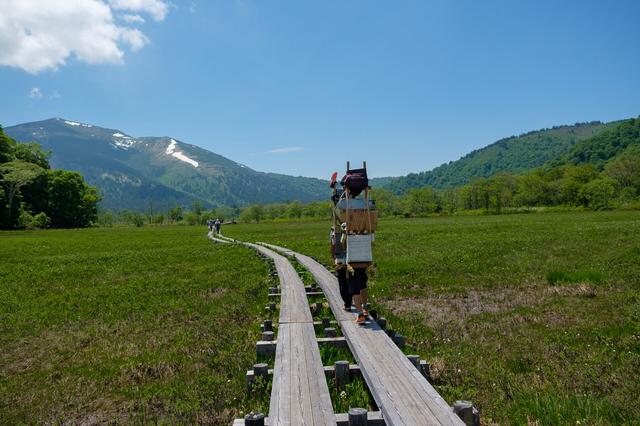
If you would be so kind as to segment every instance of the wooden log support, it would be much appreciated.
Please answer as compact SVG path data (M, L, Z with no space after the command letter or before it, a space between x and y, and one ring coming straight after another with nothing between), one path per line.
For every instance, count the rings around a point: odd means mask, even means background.
M253 370L247 371L246 376L246 382L247 392L250 393L253 389L255 382L256 377L262 377L265 384L268 379L268 375L269 377L270 371L266 363L258 363L253 365Z
M272 331L265 331L263 332L262 333L262 341L273 341L274 339L274 332Z
M326 337L330 337L332 338L337 336L336 331L336 329L332 327L326 327L328 328L324 328L324 336Z
M332 321L329 321L328 325L324 325L326 324L322 321L314 321L313 324L315 326L323 325L323 328L330 327L330 326L338 324L338 322L334 320L330 320Z
M420 359L419 355L407 355L407 357L412 364L417 368L419 368L419 365Z
M367 412L367 425L370 426L387 426L387 425L381 412L379 411ZM340 413L335 415L336 419L336 426L349 426L349 420L348 413Z
M277 293L277 287L270 287L269 290L269 295L273 295Z
M345 337L326 337L322 338L316 338L318 345L325 344L333 345L337 347L347 347L347 343Z
M424 360L420 360L419 370L426 380L431 383L432 379L431 380L430 370L430 366L428 362Z
M330 318L326 317L322 318L322 325L324 329L329 328L331 323Z
M269 311L275 312L276 308L276 303L272 302L271 302L267 304Z
M245 416L244 421L244 425L247 426L265 426L265 418L264 414L260 413L253 413L253 412L246 415Z
M387 321L385 317L379 317L377 320L378 325L379 325L382 330L385 330L387 326Z
M256 344L256 355L258 358L263 356L272 357L275 355L277 341L258 341Z
M324 294L323 292L319 292L309 291L305 293L307 297L312 296L324 296ZM275 292L274 292L267 295L271 298L277 298L281 297L281 293Z
M342 361L336 361L334 375L336 387L339 389L343 389L350 380L349 371L349 365L348 361L340 360Z
M272 320L264 320L263 324L263 328L262 331L273 331L273 324Z
M262 377L265 382L268 378L268 364L264 363L258 363L253 366L254 377Z
M395 333L394 337L393 338L394 343L401 349L403 349L405 346L405 339L403 335L399 333Z
M349 426L367 426L368 421L367 420L367 410L363 408L351 408L348 413L348 422Z
M470 401L456 401L453 407L454 413L459 416L466 426L480 426L480 418L478 410L474 407Z

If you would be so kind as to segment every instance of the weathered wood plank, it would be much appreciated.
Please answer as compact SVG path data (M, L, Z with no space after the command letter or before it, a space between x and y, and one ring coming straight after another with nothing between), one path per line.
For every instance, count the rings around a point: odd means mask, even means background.
M283 256L262 246L248 243L244 243L248 246L252 247L273 260L277 271L280 283L280 308L279 323L304 322L313 322L304 285L299 276L289 261Z
M342 310L342 300L339 293L337 278L321 265L310 257L270 245L271 248L282 251L288 255L295 255L296 259L310 271L323 291L342 329L344 335L374 398L388 425L428 425L432 424L451 425L460 425L464 424L451 408L427 381L380 327L373 320L366 326L355 325L353 315Z
M285 323L280 325L278 332L278 344L276 350L276 356L269 414L269 421L271 425L335 425L335 419L328 388L312 323Z

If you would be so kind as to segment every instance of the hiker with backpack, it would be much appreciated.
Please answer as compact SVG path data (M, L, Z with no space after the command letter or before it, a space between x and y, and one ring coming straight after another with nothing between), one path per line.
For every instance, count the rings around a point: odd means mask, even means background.
M345 304L345 309L351 311L351 301L356 309L356 324L365 324L369 315L368 309L367 270L372 263L371 246L373 239L373 234L377 225L377 214L374 203L369 200L369 184L365 162L361 169L351 169L347 162L347 172L340 182L342 190L336 189L337 179L337 173L333 174L329 185L333 190L332 200L333 204L333 224L331 237L332 251L336 266L341 295ZM357 198L363 192L364 198Z
M214 223L215 232L218 236L220 234L221 226L221 222L217 217Z

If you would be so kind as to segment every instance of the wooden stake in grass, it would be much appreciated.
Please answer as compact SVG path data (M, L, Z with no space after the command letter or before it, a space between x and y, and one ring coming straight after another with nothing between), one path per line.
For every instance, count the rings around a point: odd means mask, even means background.
M363 408L351 408L348 413L349 426L367 426L367 410Z
M453 407L454 413L458 415L462 419L466 426L480 426L480 418L478 410L474 407L471 402L467 401L456 401Z
M349 381L349 362L342 360L340 361L336 361L335 366L334 376L337 389L343 389Z
M244 422L245 426L264 426L265 424L265 418L264 414L260 413L253 413L253 412L246 415L245 414Z

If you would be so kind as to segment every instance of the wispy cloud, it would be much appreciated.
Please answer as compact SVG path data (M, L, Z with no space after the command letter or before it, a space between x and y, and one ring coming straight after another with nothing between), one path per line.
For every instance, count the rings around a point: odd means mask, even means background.
M32 87L30 91L29 92L28 97L31 99L39 100L43 98L43 94L40 88L36 87Z
M303 147L297 146L294 146L290 147L277 148L269 150L268 149L267 153L289 153L303 151L304 149Z
M124 21L130 24L137 24L135 23L141 24L145 23L145 19L142 16L133 14L126 14L121 17L125 20Z

